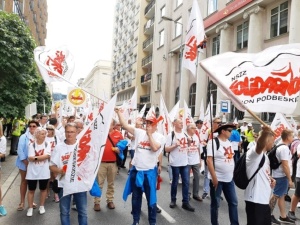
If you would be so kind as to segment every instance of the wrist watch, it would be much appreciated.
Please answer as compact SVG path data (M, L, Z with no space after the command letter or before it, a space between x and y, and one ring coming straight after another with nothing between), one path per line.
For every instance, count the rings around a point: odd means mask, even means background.
M35 157L34 160L37 161L37 157Z

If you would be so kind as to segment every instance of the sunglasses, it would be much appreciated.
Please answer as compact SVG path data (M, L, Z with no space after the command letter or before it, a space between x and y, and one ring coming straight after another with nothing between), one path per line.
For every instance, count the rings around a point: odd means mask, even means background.
M232 132L232 129L226 129L226 131L231 132Z
M221 122L220 122L214 122L212 123L221 124Z
M55 130L51 128L46 128L46 130L53 130L51 131Z
M38 126L33 125L29 125L30 128L36 128Z

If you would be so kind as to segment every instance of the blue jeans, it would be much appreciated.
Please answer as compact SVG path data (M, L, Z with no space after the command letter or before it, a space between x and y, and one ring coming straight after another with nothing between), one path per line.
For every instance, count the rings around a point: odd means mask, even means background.
M210 208L211 220L211 224L214 225L219 225L218 220L218 211L220 203L220 197L223 190L223 192L228 205L230 224L233 225L239 225L238 216L238 211L237 206L238 208L238 202L235 190L235 185L233 181L233 180L230 182L218 182L218 185L216 189L213 186L211 181L210 183L210 187L211 203Z
M76 206L78 214L78 224L81 225L86 225L88 224L87 217L87 192L74 193L74 194L67 195L63 197L63 189L61 189L59 193L59 197L60 199L59 203L60 209L60 213L61 225L70 225L70 214L71 198L73 195L73 199L76 204Z
M185 203L189 203L189 196L188 198L189 192L189 173L188 166L184 166L176 167L171 166L172 170L173 177L171 187L171 201L177 202L176 201L177 189L179 177L179 173L181 175L182 183L182 198L183 198L182 202Z
M142 197L143 191L141 187L137 187L136 184L136 176L138 171L136 170L131 170L130 175L130 179L132 191L132 212L134 223L139 223L141 211L142 201ZM156 223L156 204L155 204L151 206L149 205L150 199L150 188L148 178L145 174L144 177L144 181L143 186L147 201L148 207L148 220L150 225L155 225Z
M205 165L204 170L204 174L205 178L204 179L203 192L208 194L210 191L210 180L208 178L208 169L207 165Z

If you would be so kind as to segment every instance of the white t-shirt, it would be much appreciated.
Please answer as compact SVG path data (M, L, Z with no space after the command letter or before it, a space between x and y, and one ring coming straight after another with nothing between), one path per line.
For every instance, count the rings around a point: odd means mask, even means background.
M233 177L234 163L233 157L234 155L234 150L233 150L231 142L229 140L223 141L219 139L219 143L220 143L219 149L216 149L217 147L215 140L213 138L214 148L214 159L215 171L218 181L225 182L231 182ZM207 156L213 156L212 151L212 140L209 140L208 144L207 145ZM208 173L208 179L212 179L211 175L212 174Z
M55 148L51 157L50 166L56 165L59 168L66 168L68 164L69 159L75 148L77 144L77 141L76 143L72 145L68 145L64 142L60 142ZM65 182L65 175L61 180L60 177L60 173L57 178L59 187L63 187ZM65 170L66 172L66 169Z
M152 136L155 141L159 143L160 143L160 148L159 150L155 152L151 150L150 145L149 139L145 130L137 128L134 129L134 134L136 141L136 145L134 157L132 161L132 165L134 165L138 171L143 171L151 169L154 169L155 166L157 166L157 160L160 153L162 152L165 141L165 139L163 135L157 132L153 133Z
M50 177L49 161L47 158L46 160L40 161L29 161L27 169L26 178L28 180L36 180L49 179ZM45 142L40 145L39 145L35 142L30 144L29 143L28 153L28 157L35 156L47 155L51 156L51 149L50 144Z
M177 140L180 144L181 145L177 147L170 152L169 157L169 165L176 167L189 165L188 164L188 155L187 157L188 145L187 138L184 133L185 132L178 133L174 131L175 134L173 140L172 139L172 132L168 134L166 144L166 146L170 146L175 144Z
M279 146L276 151L276 156L280 163L283 160L287 160L289 165L290 171L293 171L291 170L292 166L292 162L291 160L292 156L289 149L287 145L281 145L283 146ZM281 163L280 165L277 169L273 170L272 171L272 175L274 178L278 178L285 177L286 175L283 170L282 165ZM279 144L281 144L280 142Z
M255 149L256 145L256 143L257 142L253 141L249 143L247 147L247 150L251 149L253 146Z
M241 136L245 136L243 132L248 129L247 124L246 126L242 126L240 127L241 135Z
M46 137L46 143L47 141L50 145L51 150L51 154L52 154L55 147L57 143L55 142L55 138L53 137Z
M200 163L200 158L199 147L200 149L199 139L197 135L195 133L192 137L192 141L189 147L188 148L188 165L195 165Z
M6 154L6 145L7 141L5 136L3 135L0 139L0 153L2 154ZM1 159L0 161L0 170L1 168Z
M270 197L272 192L270 174L270 163L268 157L265 153L263 154L257 154L254 146L247 151L246 160L246 165L247 177L250 178L254 173L257 169L262 159L263 155L265 155L265 161L263 166L249 183L244 193L244 197L245 201L248 201L261 204L269 204Z

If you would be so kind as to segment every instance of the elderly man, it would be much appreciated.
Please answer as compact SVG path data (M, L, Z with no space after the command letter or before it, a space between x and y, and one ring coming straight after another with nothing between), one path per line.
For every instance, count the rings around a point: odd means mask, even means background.
M211 181L210 183L211 205L210 204L211 222L212 225L218 225L218 211L220 204L221 197L221 193L223 192L227 203L228 201L230 225L239 225L238 216L238 212L237 208L238 204L237 196L235 190L235 185L233 179L234 161L233 157L234 153L231 142L228 140L231 134L232 129L236 126L231 124L227 124L219 127L214 131L218 133L217 137L209 141L207 147L207 164L209 172L208 176Z
M189 203L189 179L188 156L188 142L186 134L183 131L183 124L182 120L178 118L173 121L174 131L168 134L166 143L165 148L166 152L169 152L169 161L172 171L173 177L171 187L171 199L170 208L176 208L176 200L178 182L180 173L182 180L182 208L189 211L194 212L195 210Z
M142 200L142 194L145 192L148 204L148 220L150 225L156 225L156 192L157 170L157 160L164 146L164 137L157 132L157 124L162 118L156 119L154 107L151 107L146 117L146 128L145 130L133 127L126 122L118 108L115 109L121 124L125 130L134 135L136 143L135 153L132 162L133 167L131 168L124 192L124 200L126 200L128 195L132 192L132 205L133 225L138 224L140 219Z

